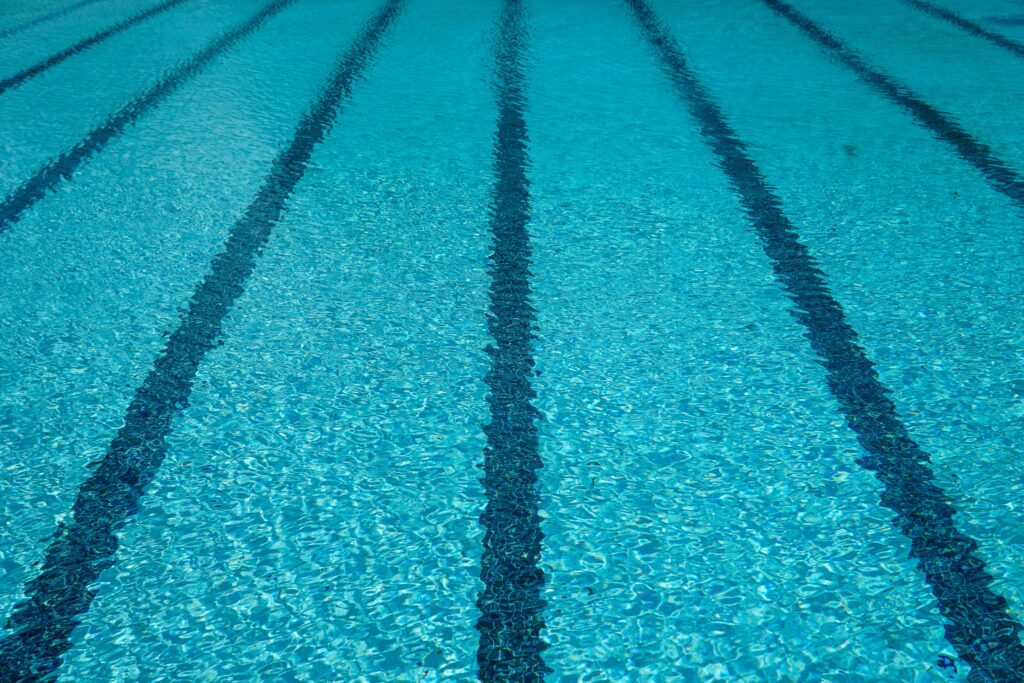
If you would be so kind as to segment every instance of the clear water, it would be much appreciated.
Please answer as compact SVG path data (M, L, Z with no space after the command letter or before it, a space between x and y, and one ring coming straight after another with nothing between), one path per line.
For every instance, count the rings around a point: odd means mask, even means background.
M528 146L530 273L538 439L544 660L547 681L894 681L997 680L958 651L943 632L947 622L873 473L857 464L864 455L732 184L626 4L618 0L525 1L523 72ZM503 680L478 668L483 513L492 490L480 480L488 447L493 198L502 0L407 0L342 102L336 120L308 163L174 418L161 464L116 532L118 544L51 675L73 681L384 681ZM957 152L759 0L648 1L728 120L817 262L914 440L932 456L930 466L1013 620L1024 621L1024 396L1022 207L996 189ZM190 300L345 50L366 31L380 0L296 0L199 70L24 211L0 236L0 609L15 615L61 524L73 524L76 497L104 457ZM251 0L186 0L0 94L0 194L8 195L115 112L263 6ZM899 1L792 0L795 7L1024 172L1024 59ZM153 5L137 0L103 0L59 13L72 2L0 2L0 33L52 12L54 18L0 38L0 79L8 77ZM1024 43L1024 4L1017 0L943 0L942 6L1009 38Z

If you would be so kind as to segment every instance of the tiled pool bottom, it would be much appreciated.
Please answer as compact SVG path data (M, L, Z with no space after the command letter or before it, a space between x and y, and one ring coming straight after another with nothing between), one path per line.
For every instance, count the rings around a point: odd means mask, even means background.
M13 0L0 6L0 250L0 392L0 606L9 619L0 639L0 680L141 681L215 680L378 681L1024 681L1021 488L1024 378L1021 347L1023 176L1024 6L1014 0L879 0L869 5L828 0L573 0L549 5L528 0L91 0L71 2Z

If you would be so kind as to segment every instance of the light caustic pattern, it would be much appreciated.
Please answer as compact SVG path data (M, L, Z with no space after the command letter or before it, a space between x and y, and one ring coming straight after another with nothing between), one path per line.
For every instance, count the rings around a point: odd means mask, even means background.
M255 676L267 680L1024 680L1022 523L1014 513L1022 473L1020 322L1024 150L1019 143L1022 39L1001 6L889 0L870 13L838 2L579 0L548 6L526 0L352 0L348 3L96 0L0 11L1 166L0 427L0 605L8 616L0 642L0 680L131 680Z

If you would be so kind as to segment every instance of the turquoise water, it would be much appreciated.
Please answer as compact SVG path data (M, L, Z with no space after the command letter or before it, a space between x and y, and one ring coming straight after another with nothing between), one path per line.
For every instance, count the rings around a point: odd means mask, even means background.
M1024 681L1024 519L1021 508L1024 430L1024 240L1024 60L1012 50L903 0L846 3L829 0L567 0L558 4L522 0L181 0L8 1L0 10L0 440L0 612L0 680L139 681ZM1024 44L1024 4L1016 0L942 0L941 8L1014 44Z

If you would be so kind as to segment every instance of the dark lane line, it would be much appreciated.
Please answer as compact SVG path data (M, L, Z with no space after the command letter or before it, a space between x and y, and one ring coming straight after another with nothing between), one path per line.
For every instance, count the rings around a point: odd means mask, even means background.
M196 373L207 352L217 344L225 318L241 294L276 223L280 220L316 146L325 138L357 79L362 75L405 1L389 0L376 14L340 60L319 95L298 124L290 144L279 153L250 206L231 229L222 251L213 258L208 275L196 286L185 313L126 411L123 425L91 475L80 487L69 523L57 530L39 574L26 584L26 599L17 605L7 625L15 631L0 640L0 681L36 681L59 667L62 654L71 647L70 635L96 596L90 586L104 570L113 565L118 543L116 532L135 513L148 484L153 480L166 454L173 419L187 407Z
M866 454L857 461L884 485L880 503L896 513L895 524L910 541L912 551L946 619L946 637L973 670L972 680L1024 681L1024 648L1018 638L1022 628L1008 613L1005 599L994 592L983 562L974 554L978 543L955 528L953 517L955 511L947 494L933 482L934 476L928 465L930 457L911 437L879 377L842 308L829 289L824 273L781 208L781 203L715 101L690 68L677 42L662 26L645 0L626 0L664 70L700 128L700 132L733 187L770 261L776 278L794 304L790 312L804 328L804 335L827 371L827 384L847 422Z
M923 0L902 0L907 4L925 13L954 25L977 37L984 39L1015 54L1020 57L1024 57L1024 44L990 30L955 13L948 9Z
M783 0L759 0L764 4L797 27L808 37L835 56L838 61L853 71L870 86L890 100L913 115L920 124L929 130L938 138L953 146L961 158L975 167L986 179L992 187L1009 198L1019 207L1024 209L1024 180L988 146L978 140L949 115L944 113L924 100L910 89L870 65L857 53Z
M495 134L493 170L495 178L489 218L494 248L489 258L490 287L487 325L494 342L485 349L492 360L486 378L491 421L485 426L484 479L486 506L479 520L485 531L480 573L484 586L476 601L481 614L476 626L480 633L477 657L479 680L491 683L514 681L541 683L548 670L541 656L547 646L542 639L545 577L539 564L543 540L539 510L540 498L537 472L542 466L536 422L541 416L531 402L536 396L530 379L535 367L532 347L536 316L530 300L531 243L527 227L530 215L524 62L527 37L522 0L505 0L498 26L496 53L497 129Z
M181 4L188 0L165 0L151 8L126 19L75 44L7 78L0 80L0 95L70 58L110 38L115 36L144 21Z
M86 135L72 147L44 165L0 202L0 234L12 227L30 207L43 198L63 180L69 180L84 162L103 149L127 127L156 107L179 87L198 74L210 63L260 27L268 20L296 1L294 0L272 0L249 19L221 35L158 82L146 92L132 100Z
M80 2L74 3L40 16L16 26L0 31L0 39L4 39L35 27L47 22L67 15L91 5L105 0L80 0Z

